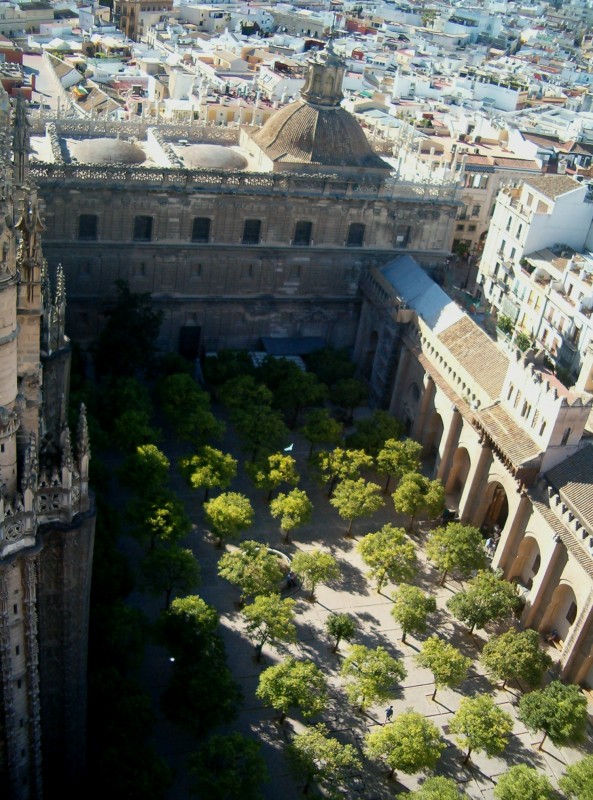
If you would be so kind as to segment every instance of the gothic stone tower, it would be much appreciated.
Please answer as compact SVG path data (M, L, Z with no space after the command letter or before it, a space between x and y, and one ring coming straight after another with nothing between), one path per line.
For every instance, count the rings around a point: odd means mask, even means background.
M86 665L89 597L94 531L94 514L88 488L89 443L84 409L81 409L75 454L66 420L70 347L64 332L65 292L63 276L59 270L53 297L40 243L41 228L36 191L29 183L28 163L29 143L28 126L22 100L12 112L6 93L0 94L0 369L0 795L17 800L42 797L44 783L49 790L58 774L62 790L84 767L86 708Z

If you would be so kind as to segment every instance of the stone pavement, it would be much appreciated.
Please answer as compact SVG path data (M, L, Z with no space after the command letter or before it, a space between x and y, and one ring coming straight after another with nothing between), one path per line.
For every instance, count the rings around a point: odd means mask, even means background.
M360 715L347 702L338 671L349 644L341 643L339 655L333 654L323 625L330 612L345 611L355 616L361 625L355 643L386 647L393 656L403 659L409 675L391 699L396 715L410 708L425 713L443 732L447 745L435 772L455 779L472 798L492 799L496 777L514 764L526 763L545 771L555 783L565 767L593 749L589 740L583 748L556 748L547 740L541 753L534 746L535 738L516 721L507 750L497 759L474 753L468 766L462 764L463 754L448 734L448 722L463 696L479 692L491 692L497 703L515 717L515 707L520 694L516 685L500 691L484 676L477 659L487 634L470 635L446 613L445 602L461 585L451 580L439 588L439 577L418 548L421 565L416 583L437 598L438 610L426 635L438 633L475 660L465 683L457 690L440 690L435 701L430 700L434 688L430 671L418 668L413 660L421 642L409 635L406 644L401 643L401 632L390 615L392 585L378 593L364 575L364 566L355 549L359 537L389 522L404 526L407 520L395 514L390 496L375 516L353 522L353 539L345 536L347 525L329 503L324 491L311 480L306 471L308 444L295 433L293 450L302 478L301 487L307 491L314 505L313 523L296 531L290 544L283 544L276 521L270 517L263 493L256 491L242 470L230 489L250 495L256 514L254 525L242 538L263 541L291 556L300 549L326 548L338 559L343 577L333 586L318 586L313 604L301 590L290 590L296 603L297 643L277 651L265 646L261 663L255 663L253 645L246 637L242 616L236 605L238 590L217 577L217 562L222 552L214 547L212 538L202 523L201 494L188 488L174 467L171 484L186 504L195 526L187 541L202 566L202 584L198 594L218 609L230 666L244 693L244 703L236 721L227 728L260 738L271 778L264 790L265 800L295 800L303 795L288 771L282 749L292 730L303 729L299 718L290 718L280 727L271 710L263 707L254 695L261 670L289 655L311 659L325 672L332 690L323 720L342 741L354 743L362 752L363 737L383 722L385 702ZM347 797L369 800L393 797L394 792L415 788L423 776L396 775L396 781L386 781L387 768L364 760L361 772L351 777ZM195 743L160 717L156 729L156 749L176 767L176 782L169 795L170 800L187 799L188 781L184 766L186 756L195 750ZM168 665L165 653L154 646L146 659L145 675L156 701L166 682ZM221 447L243 460L234 436L229 430ZM174 466L183 452L177 444L162 445ZM427 525L411 536L420 545L426 536ZM159 604L155 602L152 611L156 615Z

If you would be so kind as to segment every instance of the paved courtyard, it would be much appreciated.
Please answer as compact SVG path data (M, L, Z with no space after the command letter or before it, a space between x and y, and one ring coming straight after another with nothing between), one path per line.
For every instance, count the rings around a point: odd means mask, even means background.
M262 670L289 655L313 660L326 673L332 692L323 720L342 741L355 744L361 751L365 734L383 723L385 703L359 714L346 700L338 670L349 645L342 642L339 653L334 655L323 625L329 613L344 611L356 617L361 627L354 643L386 647L392 655L403 660L409 674L392 699L395 715L411 708L427 715L443 732L447 745L435 772L455 779L471 798L492 799L496 777L513 765L524 762L546 772L555 784L567 765L593 750L591 739L579 747L557 749L548 739L540 752L536 746L542 737L529 734L517 720L506 751L494 759L474 752L468 765L462 765L463 754L448 734L448 723L463 697L474 693L491 692L497 703L515 718L520 689L511 683L503 692L486 678L477 660L488 634L471 635L445 611L445 602L462 585L452 580L439 588L439 575L425 559L421 547L428 531L425 523L411 537L417 542L420 565L416 583L436 597L438 606L426 636L437 632L474 660L468 679L458 690L439 690L436 701L430 700L434 687L430 671L415 666L414 657L422 642L410 635L404 645L400 630L390 615L392 584L379 593L365 575L365 568L355 548L361 536L389 522L405 526L408 520L395 514L390 496L374 516L353 522L353 538L346 538L347 525L328 502L325 492L307 475L308 444L295 433L293 453L305 488L314 504L313 523L296 531L291 544L283 544L276 521L271 518L262 492L257 492L242 470L230 489L248 494L256 512L254 525L242 538L263 541L291 556L300 549L325 548L336 557L343 573L340 581L331 586L318 586L313 604L301 590L289 590L296 601L297 643L278 651L264 646L262 663L255 662L253 645L246 637L242 615L237 606L238 590L217 577L217 563L222 551L216 548L202 521L201 494L188 488L174 466L185 451L170 443L161 445L172 462L172 486L184 500L195 526L187 541L202 566L202 583L199 594L219 611L230 667L244 692L244 703L235 722L227 728L260 738L271 777L264 789L266 800L295 800L303 795L289 773L282 750L292 731L303 729L299 717L290 718L280 727L272 710L263 707L254 694ZM416 787L423 777L398 774L395 781L387 781L388 769L365 760L360 774L352 775L347 797L386 798ZM155 730L157 750L176 768L176 781L168 797L172 800L188 797L188 779L183 765L196 744L161 717ZM162 649L150 647L143 675L156 700L167 682L168 660ZM235 436L229 430L221 447L243 461ZM148 613L158 614L159 602L146 605L146 598L134 598Z

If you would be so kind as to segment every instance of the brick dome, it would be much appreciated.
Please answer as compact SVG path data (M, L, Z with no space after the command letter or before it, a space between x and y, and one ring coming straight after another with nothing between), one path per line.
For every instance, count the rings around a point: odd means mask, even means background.
M315 105L301 99L285 107L272 116L252 138L272 161L314 164L327 167L334 166L360 168L389 169L388 165L375 153L358 123L350 113L338 106Z

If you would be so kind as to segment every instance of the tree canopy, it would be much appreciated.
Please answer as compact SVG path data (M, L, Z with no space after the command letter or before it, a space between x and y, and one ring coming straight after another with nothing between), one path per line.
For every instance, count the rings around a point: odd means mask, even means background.
M204 508L206 518L218 538L219 547L224 540L230 540L238 538L241 532L250 527L253 522L254 512L249 500L245 495L234 492L226 492L206 502Z
M372 515L384 504L380 488L377 484L365 481L362 477L355 480L347 479L340 482L336 488L330 502L338 511L341 517L349 522L347 534L350 535L354 519Z
M325 627L329 635L335 639L332 651L336 653L342 640L350 642L356 633L358 625L355 619L347 613L340 612L330 614L326 620Z
M578 686L564 684L559 681L553 681L543 689L534 691L523 696L519 702L518 715L519 720L532 732L542 731L545 735L539 746L540 751L547 737L557 746L565 745L583 740L587 723L587 700Z
M360 469L370 469L373 464L373 459L362 450L343 449L339 446L330 451L321 451L315 455L315 463L322 480L328 484L328 496L331 498L336 482L360 477Z
M391 614L400 625L402 629L402 641L405 642L408 633L420 634L426 632L428 615L436 610L436 599L427 595L418 587L410 584L402 583L392 595L393 603Z
M378 453L376 460L377 471L386 476L384 492L388 492L390 480L394 477L398 482L406 474L410 472L419 472L421 464L422 445L411 439L400 440L396 439L388 439Z
M188 594L199 586L201 573L200 567L191 550L181 548L177 546L170 546L156 549L148 554L142 561L140 565L144 587L151 593L158 596L164 593L165 601L165 606L167 609L174 593Z
M270 779L261 751L261 744L253 739L244 736L238 732L232 732L228 734L214 734L189 758L189 773L193 783L191 792L203 800L261 800L262 796L260 785Z
M307 524L311 521L313 506L305 491L298 489L294 489L287 493L281 493L270 502L270 512L273 518L280 519L280 527L284 534L285 541L287 541L291 532L300 527Z
M519 608L521 602L516 585L511 583L500 576L490 571L481 571L467 583L465 590L458 593L448 600L447 607L455 617L468 626L471 632L476 628L484 628L489 622L505 620Z
M402 433L402 424L386 410L375 410L370 417L358 420L356 424L356 431L346 439L348 448L362 449L374 459L389 439L399 439Z
M425 770L433 770L445 746L437 727L420 713L411 710L399 715L390 724L366 735L365 743L366 752L371 758L384 760L391 770L391 776L397 770L409 775Z
M137 447L135 451L126 458L120 470L120 478L123 484L143 498L149 498L161 489L167 482L170 466L169 460L161 450L154 444L145 444Z
M185 510L183 503L172 492L162 491L151 498L135 498L128 507L127 515L133 525L132 534L150 551L154 550L157 545L167 545L176 544L190 532L192 525L191 521Z
M266 643L275 646L281 642L296 642L296 628L294 624L294 613L295 601L289 598L283 600L278 593L271 595L259 595L243 611L247 624L247 633L255 642L257 660L260 661L262 648Z
M281 453L274 453L255 462L246 464L245 469L256 487L267 492L267 498L269 502L273 490L282 484L296 486L299 481L299 475L296 468L296 461L292 456Z
M461 683L466 679L471 662L471 658L464 656L456 647L435 635L425 641L416 657L416 661L419 666L429 669L433 675L435 683L435 688L431 699L435 700L438 689L444 687L453 688Z
M552 658L540 648L539 635L536 631L529 629L519 632L512 628L499 636L492 637L485 645L482 651L481 660L487 671L497 679L503 681L503 688L508 680L514 679L524 682L530 687L540 687L543 675L552 665Z
M331 798L337 797L349 772L360 768L361 764L354 746L349 744L344 745L334 738L329 736L327 728L321 723L294 736L287 748L287 755L292 771L304 781L303 793L306 793L314 780L323 788L325 795Z
M525 764L519 764L512 767L500 776L494 789L494 796L499 800L553 800L555 792L548 778L538 770Z
M291 708L298 708L305 718L310 718L321 712L325 707L327 695L327 683L324 673L311 661L302 661L289 657L280 663L268 668L261 673L256 691L256 695L264 704L273 708L280 713L281 722Z
M386 582L399 583L412 580L416 572L417 562L415 546L408 538L404 530L387 523L379 531L365 535L358 544L357 549L365 563L369 568L368 576L376 581L378 592L382 589Z
M188 485L195 489L203 488L205 490L204 501L208 499L209 489L216 488L227 489L237 474L237 460L231 455L223 452L209 445L205 445L194 455L180 459L180 470Z
M493 756L503 751L507 745L513 725L512 717L497 705L489 695L475 695L477 696L464 698L450 721L449 730L455 736L462 746L468 748L464 763L468 761L472 752L484 752L489 756Z
M395 510L410 517L410 529L413 529L413 524L417 515L425 512L430 519L435 517L441 512L444 505L445 495L443 484L440 480L431 480L417 472L409 472L404 474L392 497Z
M241 603L249 597L254 597L262 594L267 595L277 593L283 574L276 555L270 552L266 546L258 542L249 540L241 543L238 549L223 554L218 563L218 574L241 590Z
M461 791L454 780L440 776L434 776L426 779L422 785L415 791L410 793L409 797L415 800L462 800L462 798L467 798L467 795Z
M341 440L342 432L342 424L332 417L328 409L322 408L317 408L309 411L305 417L305 422L300 431L310 444L309 457L311 456L316 445L324 444L332 446L338 445Z
M317 549L312 551L300 551L296 553L292 560L291 565L292 570L300 577L304 587L309 589L311 599L314 599L315 589L319 583L327 583L337 580L340 576L340 570L336 559L330 554Z
M560 778L559 783L561 789L569 800L593 800L593 755L587 755L579 761L573 764L567 766L565 774Z
M99 376L110 374L118 376L127 376L145 373L151 368L155 355L155 345L163 318L163 312L152 310L150 293L139 294L131 291L127 282L123 280L115 281L116 297L114 306L105 313L107 321L98 338L94 356L95 369Z
M429 534L426 547L427 556L442 573L440 585L443 585L449 572L454 571L463 578L469 577L473 571L486 568L488 562L483 539L481 533L477 528L457 522L453 522L446 526L437 528Z
M407 672L403 664L395 659L382 647L370 648L363 645L353 645L341 668L341 676L351 679L346 688L346 692L350 702L359 706L361 710L378 701L388 698L395 688L396 684L402 681L406 677Z

